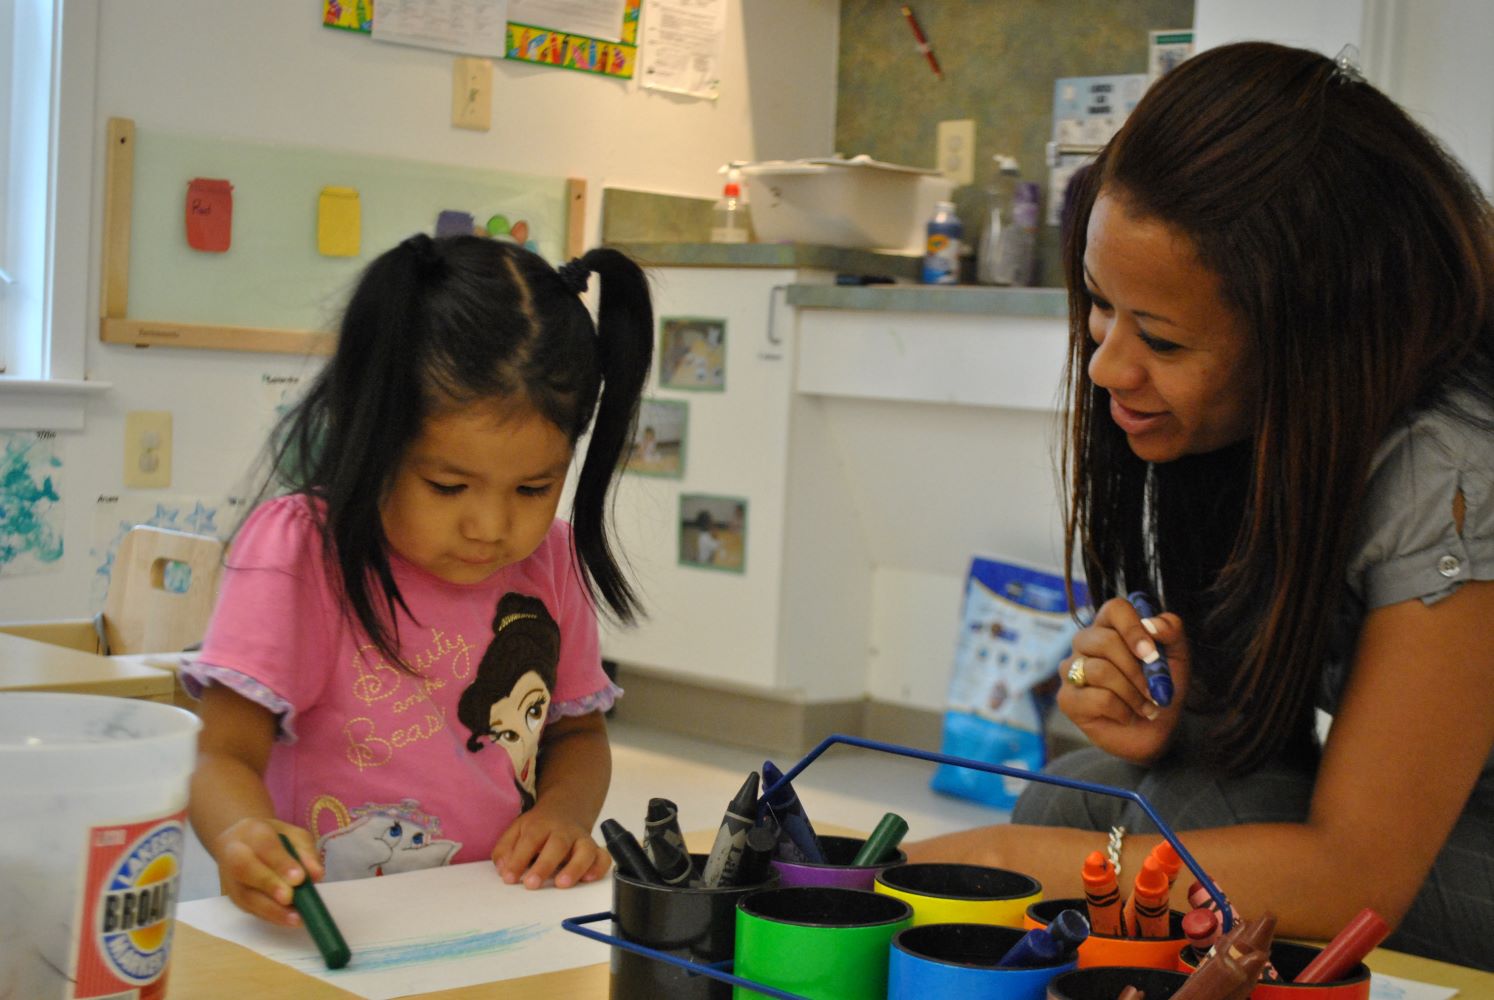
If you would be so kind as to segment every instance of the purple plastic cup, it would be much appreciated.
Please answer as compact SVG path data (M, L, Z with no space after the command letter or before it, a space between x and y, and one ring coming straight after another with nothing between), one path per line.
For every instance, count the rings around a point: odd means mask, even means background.
M824 864L815 864L772 859L771 865L779 874L781 886L814 886L851 889L872 890L876 876L882 869L906 861L906 856L900 849L894 856L874 865L853 867L850 863L864 842L864 838L836 836L818 836L818 840L826 860Z

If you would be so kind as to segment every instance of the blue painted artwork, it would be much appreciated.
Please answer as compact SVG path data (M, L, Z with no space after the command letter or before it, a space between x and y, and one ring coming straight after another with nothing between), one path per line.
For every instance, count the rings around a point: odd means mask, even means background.
M54 570L64 554L61 497L56 483L63 463L55 453L55 436L52 431L0 433L3 451L0 461L0 575L6 576Z

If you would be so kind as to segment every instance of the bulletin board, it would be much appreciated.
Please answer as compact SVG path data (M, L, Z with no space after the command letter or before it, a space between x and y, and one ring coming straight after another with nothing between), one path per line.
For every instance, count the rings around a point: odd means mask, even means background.
M434 233L441 210L468 211L479 226L494 214L525 221L541 255L555 264L582 251L585 182L313 148L136 130L131 119L114 118L108 124L100 337L110 343L310 354L330 354L336 322L360 272L377 256L415 232ZM186 238L185 207L189 182L198 179L224 179L233 185L231 243L225 253L194 250ZM362 228L357 256L329 257L317 252L318 198L329 185L357 190Z

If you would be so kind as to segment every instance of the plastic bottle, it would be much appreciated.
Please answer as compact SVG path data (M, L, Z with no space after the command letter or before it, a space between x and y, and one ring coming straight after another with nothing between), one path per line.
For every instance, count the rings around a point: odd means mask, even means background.
M750 222L748 207L742 197L738 169L733 167L728 170L722 196L714 203L710 239L711 243L745 243L751 241Z
M957 284L959 279L959 267L963 230L963 225L956 215L953 201L938 201L934 215L929 221L926 228L927 235L922 270L922 283L927 284Z
M1012 204L1009 225L1004 226L997 244L996 260L992 271L993 283L1001 285L1027 286L1034 283L1036 278L1036 253L1040 206L1039 186L1034 182L1026 181L1017 183Z
M993 158L996 164L996 173L992 183L986 192L986 224L981 234L977 249L976 280L982 284L996 284L996 265L998 257L998 242L1004 226L1010 224L1010 216L1015 189L1020 177L1020 170L1016 159L1003 154L998 154Z

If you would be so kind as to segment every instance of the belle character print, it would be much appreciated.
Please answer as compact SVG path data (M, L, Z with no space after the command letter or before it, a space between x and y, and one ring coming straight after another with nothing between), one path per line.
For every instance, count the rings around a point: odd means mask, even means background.
M560 639L559 628L540 599L526 595L508 592L498 603L492 640L479 663L474 681L463 691L458 704L457 717L471 732L466 749L477 754L488 742L500 744L509 755L524 811L535 803L537 752L557 674Z

